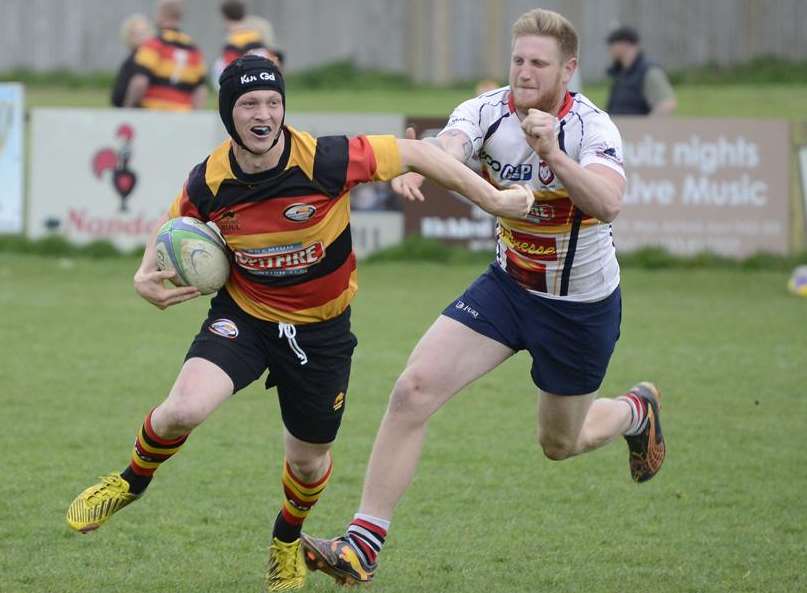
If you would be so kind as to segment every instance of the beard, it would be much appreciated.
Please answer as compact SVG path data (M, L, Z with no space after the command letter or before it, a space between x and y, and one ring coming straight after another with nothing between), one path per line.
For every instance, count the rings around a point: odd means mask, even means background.
M524 89L517 89L513 94L514 103L518 111L525 112L531 109L537 109L544 112L551 113L556 109L563 94L563 86L560 74L555 81L548 87L536 90L530 89L527 92L527 97L523 97Z

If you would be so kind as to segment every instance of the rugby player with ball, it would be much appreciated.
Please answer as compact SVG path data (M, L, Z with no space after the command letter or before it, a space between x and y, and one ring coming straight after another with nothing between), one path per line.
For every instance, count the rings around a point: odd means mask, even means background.
M435 145L391 136L314 136L285 125L285 88L281 74L271 61L255 56L243 56L228 66L220 77L219 112L230 137L191 171L185 185L158 227L169 220L184 216L216 224L233 258L224 288L212 298L208 317L193 341L178 376L166 399L147 414L137 433L128 466L84 490L69 507L66 521L75 531L88 532L100 527L111 515L143 496L156 470L180 450L191 432L227 399L269 370L266 387L277 387L284 427L283 504L274 524L266 580L267 589L274 591L302 588L306 571L299 545L302 523L324 490L333 471L330 450L345 410L351 359L357 341L350 328L350 303L357 289L356 262L350 235L350 189L359 183L388 180L413 170L464 196L494 215L515 219L525 218L535 198L523 185L498 190ZM153 240L147 247L134 280L136 292L161 309L200 296L198 287L165 287L164 282L180 270L158 270L158 249Z

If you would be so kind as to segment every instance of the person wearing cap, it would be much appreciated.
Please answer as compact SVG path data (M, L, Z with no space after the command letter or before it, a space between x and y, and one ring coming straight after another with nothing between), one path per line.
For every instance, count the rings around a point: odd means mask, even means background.
M606 39L609 53L613 63L607 72L613 81L608 100L607 110L610 115L665 115L673 113L677 106L676 97L666 73L660 66L647 58L641 48L639 34L633 27L623 26L612 31Z
M268 369L266 388L277 387L282 418L285 455L282 477L284 500L273 530L266 581L269 591L301 588L306 573L299 542L302 523L328 484L332 469L330 450L346 407L351 358L357 342L350 328L350 304L357 289L356 262L350 235L350 189L360 183L390 180L406 171L416 171L459 193L493 214L518 218L526 216L535 198L523 185L500 191L430 143L385 135L315 137L285 124L286 104L283 76L271 60L251 55L240 57L225 69L220 78L219 113L230 137L191 171L181 191L156 227L172 217L188 216L216 224L232 255L231 273L225 286L211 300L209 314L191 345L178 376L166 399L149 413L137 433L129 464L121 473L111 473L79 495L68 508L67 521L72 529L86 533L102 525L113 513L142 497L155 471L181 448L191 431L233 394L256 380ZM153 239L133 280L139 295L162 310L200 295L194 287L164 287L174 273L158 270Z

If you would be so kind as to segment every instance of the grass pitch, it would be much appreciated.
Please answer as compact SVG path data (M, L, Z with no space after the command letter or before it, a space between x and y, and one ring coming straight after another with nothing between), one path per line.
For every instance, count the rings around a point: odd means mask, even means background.
M551 462L540 456L534 440L536 405L527 356L519 355L462 393L433 419L419 473L396 513L373 592L502 592L770 593L806 591L807 515L802 495L807 488L804 447L807 371L807 301L787 295L785 273L718 270L628 271L624 271L624 329L602 391L613 394L644 378L656 380L665 394L663 420L670 453L661 474L644 486L630 483L624 442L566 462ZM139 299L130 287L136 259L77 260L0 254L0 300L6 315L0 326L3 478L0 482L0 589L1 593L172 592L259 592L271 522L280 505L281 427L275 395L255 384L235 397L194 432L183 451L160 470L146 497L120 513L98 531L85 537L68 531L63 515L71 499L103 472L123 469L142 416L164 396L207 309L203 299L161 312ZM360 269L361 292L354 307L354 330L359 339L345 420L335 451L335 471L330 487L305 526L322 536L339 534L357 506L365 465L389 390L415 341L444 305L481 271L480 265L370 264ZM317 573L309 578L306 591L337 591L331 581Z

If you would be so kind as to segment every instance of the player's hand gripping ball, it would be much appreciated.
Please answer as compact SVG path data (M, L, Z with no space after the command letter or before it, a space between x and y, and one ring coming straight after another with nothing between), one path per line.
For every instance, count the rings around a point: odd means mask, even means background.
M225 284L230 272L230 263L227 247L216 231L201 221L191 217L180 217L168 220L159 230L156 239L156 250L157 266L159 270L172 270L177 273L171 280L176 286L194 286L203 294L210 294L215 292Z

